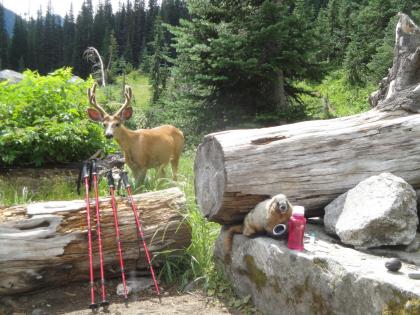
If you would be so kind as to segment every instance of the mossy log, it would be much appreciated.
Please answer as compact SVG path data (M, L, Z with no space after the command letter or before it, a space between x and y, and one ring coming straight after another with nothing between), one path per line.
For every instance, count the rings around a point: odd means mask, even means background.
M305 206L308 216L322 215L324 207L338 196L350 189L366 178L384 172L390 172L403 178L417 189L420 188L419 158L420 154L420 113L420 30L407 15L401 14L397 25L394 63L388 79L384 79L377 93L372 94L371 103L376 107L368 112L348 117L326 120L310 121L268 128L226 131L207 135L197 149L195 164L195 183L196 199L201 210L208 219L224 224L228 224L240 221L258 202L278 193L284 193L292 203Z
M72 201L53 201L12 207L0 210L0 295L8 295L48 287L62 285L72 281L87 280L89 276L88 243L87 238L86 209L84 200L74 200ZM184 219L186 202L185 196L177 187L164 190L140 194L132 196L138 208L149 250L154 257L153 264L157 268L162 262L157 253L164 250L187 248L191 241L191 231ZM142 245L138 242L134 218L130 205L125 197L116 197L124 258L127 272L138 270L148 271L148 266ZM101 224L106 276L108 277L120 275L115 231L110 197L100 199ZM91 198L91 213L93 233L93 251L95 274L97 281L99 276L99 259L95 225L95 201Z

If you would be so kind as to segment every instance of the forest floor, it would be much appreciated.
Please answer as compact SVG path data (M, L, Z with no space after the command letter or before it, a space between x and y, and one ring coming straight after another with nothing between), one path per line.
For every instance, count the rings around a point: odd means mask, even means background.
M164 288L161 297L161 301L150 289L139 293L134 293L129 296L128 303L124 303L124 299L118 296L115 289L118 284L118 280L110 280L107 285L108 289L107 294L110 304L107 310L101 308L97 311L93 313L88 307L90 303L90 295L88 286L80 283L70 284L64 287L45 290L31 294L24 294L17 296L0 298L0 315L88 315L95 314L124 315L138 315L147 314L164 315L168 314L209 315L223 315L227 314L240 315L240 311L231 310L221 301L217 299L204 296L200 291L185 293L178 293L176 289L172 288ZM96 297L99 301L98 293Z

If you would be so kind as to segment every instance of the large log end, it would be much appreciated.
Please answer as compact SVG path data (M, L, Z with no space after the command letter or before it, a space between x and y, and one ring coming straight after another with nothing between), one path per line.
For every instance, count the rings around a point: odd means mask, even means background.
M206 136L203 142L198 147L196 155L194 168L195 174L195 189L197 202L202 213L208 220L224 224L230 224L242 221L246 214L257 204L261 201L270 197L269 195L251 194L246 194L239 192L230 192L226 191L226 185L228 180L225 168L225 159L222 146L216 137L213 134Z
M222 204L226 181L226 175L224 167L224 157L222 148L219 142L213 136L209 136L198 146L194 165L195 179L195 189L197 202L201 211L206 218L211 219L215 213L219 210Z

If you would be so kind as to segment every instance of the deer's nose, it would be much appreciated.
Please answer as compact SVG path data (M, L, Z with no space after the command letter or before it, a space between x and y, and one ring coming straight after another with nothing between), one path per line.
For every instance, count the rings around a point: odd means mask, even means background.
M109 133L107 133L105 134L106 138L111 139L113 136L113 134Z

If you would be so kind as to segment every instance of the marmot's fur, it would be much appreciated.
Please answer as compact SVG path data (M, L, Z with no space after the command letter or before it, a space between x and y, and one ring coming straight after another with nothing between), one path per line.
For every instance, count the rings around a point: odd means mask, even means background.
M245 218L243 224L239 225L235 225L227 228L228 234L225 239L225 248L226 258L230 259L233 239L234 234L242 234L246 236L250 236L259 233L265 233L272 235L273 228L277 225L286 223L291 216L293 207L284 194L278 194L269 199L263 201L257 204L255 208L248 213Z

